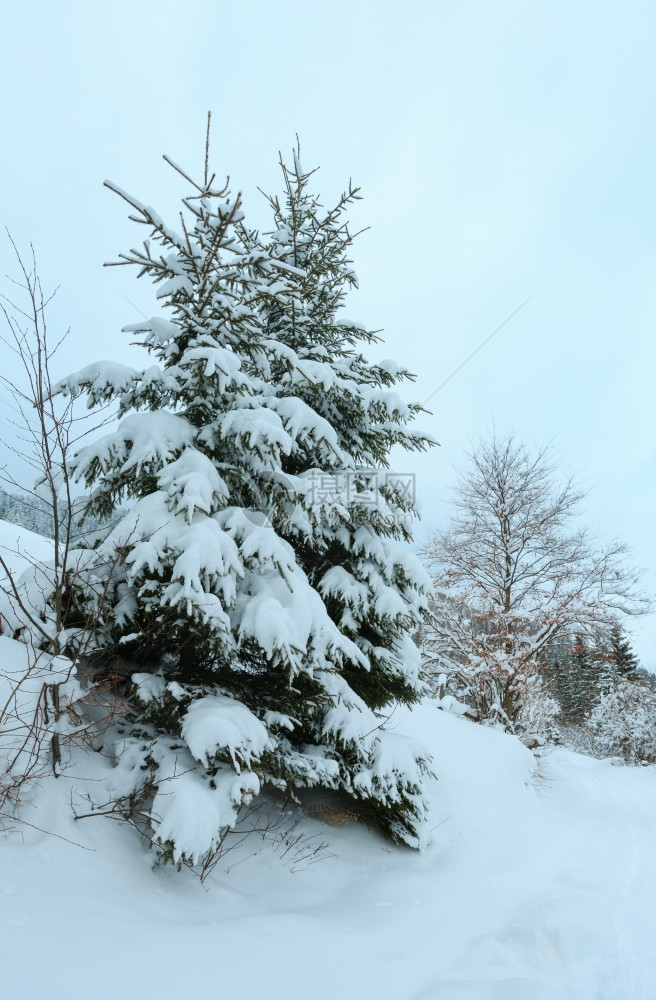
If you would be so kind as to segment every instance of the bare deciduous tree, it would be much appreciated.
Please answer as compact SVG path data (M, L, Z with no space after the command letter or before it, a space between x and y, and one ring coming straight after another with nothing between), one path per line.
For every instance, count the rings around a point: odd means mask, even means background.
M481 443L469 456L469 465L456 481L454 502L455 513L446 531L433 534L422 553L434 570L436 594L433 604L434 621L424 636L424 646L434 670L451 675L480 717L495 718L512 730L519 721L529 684L540 684L537 669L539 655L557 638L579 633L598 638L608 636L620 617L646 613L650 602L637 591L639 574L627 564L627 547L618 541L602 547L575 521L584 495L570 477L561 483L547 448L533 455L511 435Z

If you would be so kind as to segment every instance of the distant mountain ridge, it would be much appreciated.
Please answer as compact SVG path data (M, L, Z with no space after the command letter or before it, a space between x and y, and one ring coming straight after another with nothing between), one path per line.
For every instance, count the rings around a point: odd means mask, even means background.
M0 520L16 525L49 539L54 538L54 522L52 505L38 497L35 493L26 491L13 493L0 488ZM82 534L101 526L102 522L96 516L87 516L83 528L74 521L71 530L71 539L75 538ZM65 506L62 506L61 513L65 514Z

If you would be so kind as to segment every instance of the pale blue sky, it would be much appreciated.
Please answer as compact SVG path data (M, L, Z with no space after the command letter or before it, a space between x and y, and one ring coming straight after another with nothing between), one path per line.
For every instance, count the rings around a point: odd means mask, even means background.
M0 218L21 245L34 241L44 281L62 286L53 316L72 328L63 370L101 357L124 358L122 326L138 318L126 297L149 316L154 310L150 287L101 264L138 239L121 202L101 187L106 176L166 214L183 191L160 157L164 151L191 171L201 168L205 113L213 109L213 164L243 190L252 223L266 219L257 186L277 191L277 150L289 150L298 131L306 167L322 164L317 184L329 202L352 176L364 191L355 222L370 226L354 252L362 289L348 306L351 317L386 332L379 356L396 357L418 373L415 397L424 400L528 295L535 295L517 317L433 399L423 425L443 443L429 458L413 461L426 523L439 525L446 515L445 488L470 439L490 427L511 428L529 444L553 443L556 453L590 489L585 517L603 538L621 537L633 547L636 562L649 569L647 587L656 592L654 322L656 140L654 126L656 9L650 2L483 2L329 3L117 2L107 5L65 2L17 4L3 14L0 117L3 152ZM635 646L646 664L656 668L656 617L636 629ZM0 245L1 271L12 270L6 246Z

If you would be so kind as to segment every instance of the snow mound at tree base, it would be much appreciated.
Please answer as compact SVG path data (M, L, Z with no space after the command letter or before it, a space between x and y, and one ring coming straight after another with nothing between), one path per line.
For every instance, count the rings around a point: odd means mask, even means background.
M239 996L271 1000L371 998L389 1000L652 1000L656 969L653 941L653 900L656 896L656 767L620 768L558 748L535 759L519 740L444 713L428 701L413 710L399 710L392 719L399 731L420 740L434 755L438 780L431 785L432 844L421 853L395 847L354 821L332 826L307 817L300 822L308 837L317 834L330 845L318 863L293 873L272 848L247 858L257 845L245 844L244 859L227 876L219 865L203 884L184 869L179 875L170 867L151 870L152 857L131 830L104 818L72 820L70 800L79 803L109 765L98 753L79 754L72 773L45 781L22 816L30 825L15 824L0 846L0 923L3 935L3 991L7 996L115 1000L116 994L159 998Z

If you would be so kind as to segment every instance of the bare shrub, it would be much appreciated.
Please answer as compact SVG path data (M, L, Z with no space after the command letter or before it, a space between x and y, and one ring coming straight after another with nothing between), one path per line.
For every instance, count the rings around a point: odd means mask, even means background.
M91 702L101 703L100 693L83 682L78 669L100 620L99 611L106 596L106 587L87 573L84 559L71 543L85 504L75 497L68 461L81 439L107 421L103 418L92 423L74 414L72 400L62 400L54 394L50 367L66 333L52 345L47 324L47 308L53 297L43 293L33 248L26 262L11 239L21 277L12 283L21 295L19 300L0 295L0 310L5 319L6 335L0 338L17 363L20 376L0 375L0 382L11 408L15 442L5 443L15 463L0 470L0 482L20 491L24 510L47 511L53 534L47 559L42 558L29 543L0 549L0 642L4 644L0 686L0 812L15 812L26 792L26 783L51 771L56 777L64 764L64 742L92 739L117 709L104 698L104 713L86 714ZM28 489L13 467L27 467Z

